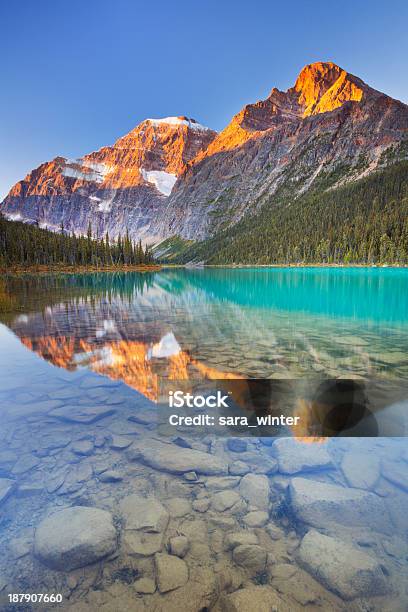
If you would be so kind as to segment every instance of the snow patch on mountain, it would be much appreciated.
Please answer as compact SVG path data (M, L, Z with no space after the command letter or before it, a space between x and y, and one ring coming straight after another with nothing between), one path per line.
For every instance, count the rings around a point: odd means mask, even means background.
M107 213L111 211L111 208L114 197L112 197L105 200L100 200L99 204L98 205L98 211L100 212Z
M21 213L9 213L5 212L7 213L3 213L6 218L11 221L18 221L23 220Z
M202 131L210 131L210 128L204 126L193 120L187 118L173 117L165 117L167 118L155 119L150 119L152 118L146 119L153 125L159 126L164 124L177 126L182 125L187 125L190 129Z
M176 175L162 171L147 171L142 168L141 167L140 172L144 180L154 185L163 195L169 196L172 190L177 179Z
M66 160L62 173L65 176L76 179L101 183L105 180L105 176L113 169L109 166L102 163L95 163L88 160L78 159Z

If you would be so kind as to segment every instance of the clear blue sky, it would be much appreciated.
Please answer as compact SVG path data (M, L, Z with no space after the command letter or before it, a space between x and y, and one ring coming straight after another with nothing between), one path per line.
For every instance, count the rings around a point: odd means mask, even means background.
M57 155L76 157L113 142L145 118L186 114L219 131L245 103L266 97L273 86L283 89L291 86L303 65L317 60L332 60L378 89L408 103L408 38L407 34L408 4L403 0L326 2L255 0L176 1L100 0L4 0L0 5L0 71L1 77L0 118L0 197L32 168Z

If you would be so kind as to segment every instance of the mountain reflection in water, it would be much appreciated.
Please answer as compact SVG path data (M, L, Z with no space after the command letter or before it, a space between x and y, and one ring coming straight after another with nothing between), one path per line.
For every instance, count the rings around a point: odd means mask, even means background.
M156 398L158 379L247 377L256 378L295 378L308 376L404 378L408 373L408 271L385 269L257 269L166 270L153 273L106 273L81 275L8 277L2 299L13 303L1 317L27 347L55 365L71 370L86 367L111 378L122 380L151 398Z

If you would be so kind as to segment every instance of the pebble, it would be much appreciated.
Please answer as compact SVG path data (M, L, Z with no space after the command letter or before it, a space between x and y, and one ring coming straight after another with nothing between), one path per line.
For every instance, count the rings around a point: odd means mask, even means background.
M188 582L189 574L188 567L184 560L172 555L161 553L157 553L155 556L155 563L158 588L161 594L174 590L184 585Z
M218 512L223 512L227 510L232 508L235 504L241 500L240 495L235 491L231 490L227 490L214 493L211 499L211 505L214 510Z
M227 447L230 451L238 453L245 452L247 449L247 443L245 440L238 438L232 438L227 440Z
M99 476L99 480L102 482L106 483L110 483L119 482L123 480L123 476L118 472L114 470L109 470L102 472Z
M187 554L189 547L189 541L187 537L182 535L178 535L170 539L169 544L169 549L171 554L183 558Z
M193 471L191 472L186 472L184 475L184 479L190 482L194 482L198 480L197 474Z
M249 527L261 527L265 526L269 519L268 513L263 511L253 511L246 514L243 518L244 523Z
M249 473L250 469L248 465L245 463L241 461L235 461L229 464L229 473L232 475L244 476L245 474Z
M114 435L113 435L109 446L113 450L123 450L127 448L132 444L133 440L122 436Z
M267 554L265 550L258 545L251 545L244 544L236 546L233 550L233 561L237 564L249 570L254 574L264 571L267 563Z
M209 509L210 505L210 499L208 498L201 498L203 499L198 499L194 500L192 504L192 508L196 511L202 513L204 513Z
M88 456L92 454L94 450L94 444L92 440L81 440L74 442L71 446L72 451L76 454L79 455L84 456Z

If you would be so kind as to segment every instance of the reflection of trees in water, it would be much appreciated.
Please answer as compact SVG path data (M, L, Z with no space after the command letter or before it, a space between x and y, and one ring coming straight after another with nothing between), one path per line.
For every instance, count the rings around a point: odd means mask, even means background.
M16 309L16 301L10 293L8 289L4 280L0 279L0 313L4 313L9 312Z
M103 298L109 302L115 298L126 300L131 303L132 299L152 287L156 272L123 273L115 272L113 273L99 273L48 275L42 275L6 276L0 283L0 313L9 313L23 309L28 312L64 301L65 302L78 298L89 299L91 303L96 298Z

